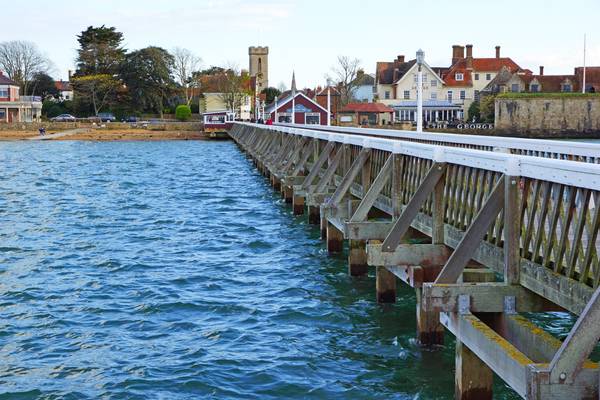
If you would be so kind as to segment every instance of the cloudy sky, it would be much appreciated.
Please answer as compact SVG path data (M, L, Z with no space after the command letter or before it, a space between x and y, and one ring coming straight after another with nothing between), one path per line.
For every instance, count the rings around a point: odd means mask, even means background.
M268 45L270 49L270 84L275 87L282 81L289 87L292 71L296 71L298 86L311 87L324 82L324 76L336 62L337 54L359 58L366 71L374 72L376 61L391 60L401 53L412 57L419 47L425 50L428 63L435 66L449 65L452 44L473 44L475 57L494 57L494 45L502 46L502 56L511 56L520 66L537 71L539 65L544 65L546 74L572 73L573 66L582 64L584 32L588 34L588 65L600 65L600 0L505 0L501 1L459 0L448 2L429 0L412 1L396 0L191 0L184 1L144 0L29 0L2 7L3 23L0 29L0 40L26 40L35 42L54 63L56 78L66 78L68 69L73 69L77 46L76 35L90 25L114 26L124 34L126 49L135 49L155 45L170 49L176 46L188 48L203 58L204 67L232 63L247 69L247 48L251 45Z

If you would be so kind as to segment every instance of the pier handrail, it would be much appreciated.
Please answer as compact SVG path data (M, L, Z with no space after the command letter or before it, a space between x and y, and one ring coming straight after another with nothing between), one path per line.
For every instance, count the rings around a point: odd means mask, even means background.
M513 176L519 176L567 185L573 185L594 190L600 190L600 165L567 160L509 154L500 152L484 152L477 150L412 142L403 142L392 139L381 138L352 134L334 133L302 128L293 128L286 126L266 125L238 122L238 124L307 137L376 149L396 154L403 154L431 160L438 162L446 162L493 171Z
M524 138L497 136L485 136L465 134L457 134L437 132L426 132L418 133L413 131L356 127L323 126L299 124L277 124L276 126L342 133L364 135L380 136L415 142L474 148L482 150L510 150L512 154L535 155L550 158L583 158L586 162L600 163L600 144L569 141Z

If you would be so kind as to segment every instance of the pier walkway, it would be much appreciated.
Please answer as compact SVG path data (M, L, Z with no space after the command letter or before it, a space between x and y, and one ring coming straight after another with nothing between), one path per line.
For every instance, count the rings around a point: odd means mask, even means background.
M417 338L424 347L443 343L445 328L456 336L456 399L491 399L494 372L525 399L598 399L600 366L588 359L600 339L600 145L566 142L395 131L377 129L268 125L235 123L230 134L299 215L307 212L309 223L319 224L329 252L343 252L347 241L349 275L364 276L372 266L376 272L376 299L382 303L395 303L398 280L414 288L417 300ZM530 321L530 313L565 311L578 317L567 338L562 342Z

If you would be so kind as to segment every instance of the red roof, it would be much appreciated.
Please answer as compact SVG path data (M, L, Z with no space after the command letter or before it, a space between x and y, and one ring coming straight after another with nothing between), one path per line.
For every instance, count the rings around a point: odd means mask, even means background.
M5 76L0 70L0 84L5 85L18 86L18 84L14 81Z
M502 58L473 58L473 66L472 70L467 68L467 59L465 58L458 60L450 69L443 78L445 82L448 86L472 86L472 72L499 72L505 66L512 74L521 69L511 58L504 57ZM455 78L457 73L463 73L463 80L458 82Z
M339 112L357 112L374 113L378 113L393 112L393 109L381 103L349 103Z
M55 86L57 90L62 91L69 91L73 90L71 88L70 82L60 80L62 81L55 81Z

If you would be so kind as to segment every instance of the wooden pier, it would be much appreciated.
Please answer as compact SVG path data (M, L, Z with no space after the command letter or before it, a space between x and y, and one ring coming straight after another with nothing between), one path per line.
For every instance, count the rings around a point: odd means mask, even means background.
M494 372L525 399L599 399L600 366L588 359L600 338L600 238L600 146L550 141L391 131L375 129L264 125L236 123L229 134L299 215L307 212L309 223L319 224L329 252L343 252L347 240L349 275L365 276L370 268L375 268L377 302L390 303L396 302L396 285L400 281L414 288L417 300L417 338L424 347L443 343L445 328L456 336L456 399L491 399ZM565 341L560 341L530 321L526 313L566 311L579 317Z

